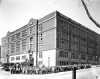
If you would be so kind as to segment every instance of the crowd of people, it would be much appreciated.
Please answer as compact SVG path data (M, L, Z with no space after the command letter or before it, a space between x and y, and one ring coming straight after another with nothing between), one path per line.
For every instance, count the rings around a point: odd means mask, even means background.
M77 64L73 65L59 66L48 67L42 66L43 67L38 67L31 65L25 65L17 63L11 66L9 66L9 70L11 73L12 74L22 73L23 74L44 74L55 73L62 72L71 71L75 68L77 70L82 69L91 68L91 65L89 64Z

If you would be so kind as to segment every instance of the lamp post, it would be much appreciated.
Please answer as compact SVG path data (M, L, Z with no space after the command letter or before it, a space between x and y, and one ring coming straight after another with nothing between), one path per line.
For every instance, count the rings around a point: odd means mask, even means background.
M50 66L50 57L48 57L48 69Z
M76 79L76 67L73 67L72 74L72 79Z
M96 66L98 63L98 56L96 56Z
M81 54L79 54L79 64L81 64Z
M9 55L7 53L6 57L7 59L7 63L9 63Z

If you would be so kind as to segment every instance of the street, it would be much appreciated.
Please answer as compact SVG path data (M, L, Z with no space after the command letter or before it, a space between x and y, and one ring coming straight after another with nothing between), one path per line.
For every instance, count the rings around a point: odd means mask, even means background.
M10 72L6 72L6 71L0 69L0 79L72 79L72 71L64 72L55 73L49 74L44 74L46 75L42 74L44 75L39 75L31 74L33 75L27 74L10 74ZM77 78L75 79L100 79L100 67L92 67L94 68L79 70L77 70L76 74Z

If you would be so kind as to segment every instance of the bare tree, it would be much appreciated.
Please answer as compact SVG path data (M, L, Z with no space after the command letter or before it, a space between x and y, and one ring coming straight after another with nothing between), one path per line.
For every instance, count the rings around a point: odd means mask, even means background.
M100 24L92 17L84 1L85 0L81 0L82 3L87 15L92 22L98 27L100 28Z

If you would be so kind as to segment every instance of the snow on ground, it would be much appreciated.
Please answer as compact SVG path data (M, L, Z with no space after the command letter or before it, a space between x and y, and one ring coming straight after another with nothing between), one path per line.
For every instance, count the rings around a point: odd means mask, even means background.
M0 79L9 79L7 78L11 75L10 74L9 72L6 72L1 69L0 70Z
M60 72L60 73L46 74L46 75L35 75L33 74L33 75L22 75L22 74L19 75L19 74L16 75L17 74L10 76L10 79L72 79L72 71L69 71L69 72ZM77 71L77 78L76 79L96 79L96 76L99 76L100 75L100 68L83 69L83 70L79 70ZM100 79L99 77L98 79ZM98 69L99 69L99 70ZM98 71L98 72L97 72Z
M33 74L32 75L26 74L15 74L11 75L9 72L1 71L0 72L0 79L72 79L72 71L64 72L57 73L47 74L43 75L45 74L41 75L37 75ZM94 68L79 70L77 70L76 74L77 78L75 79L100 79L100 67L92 67Z

